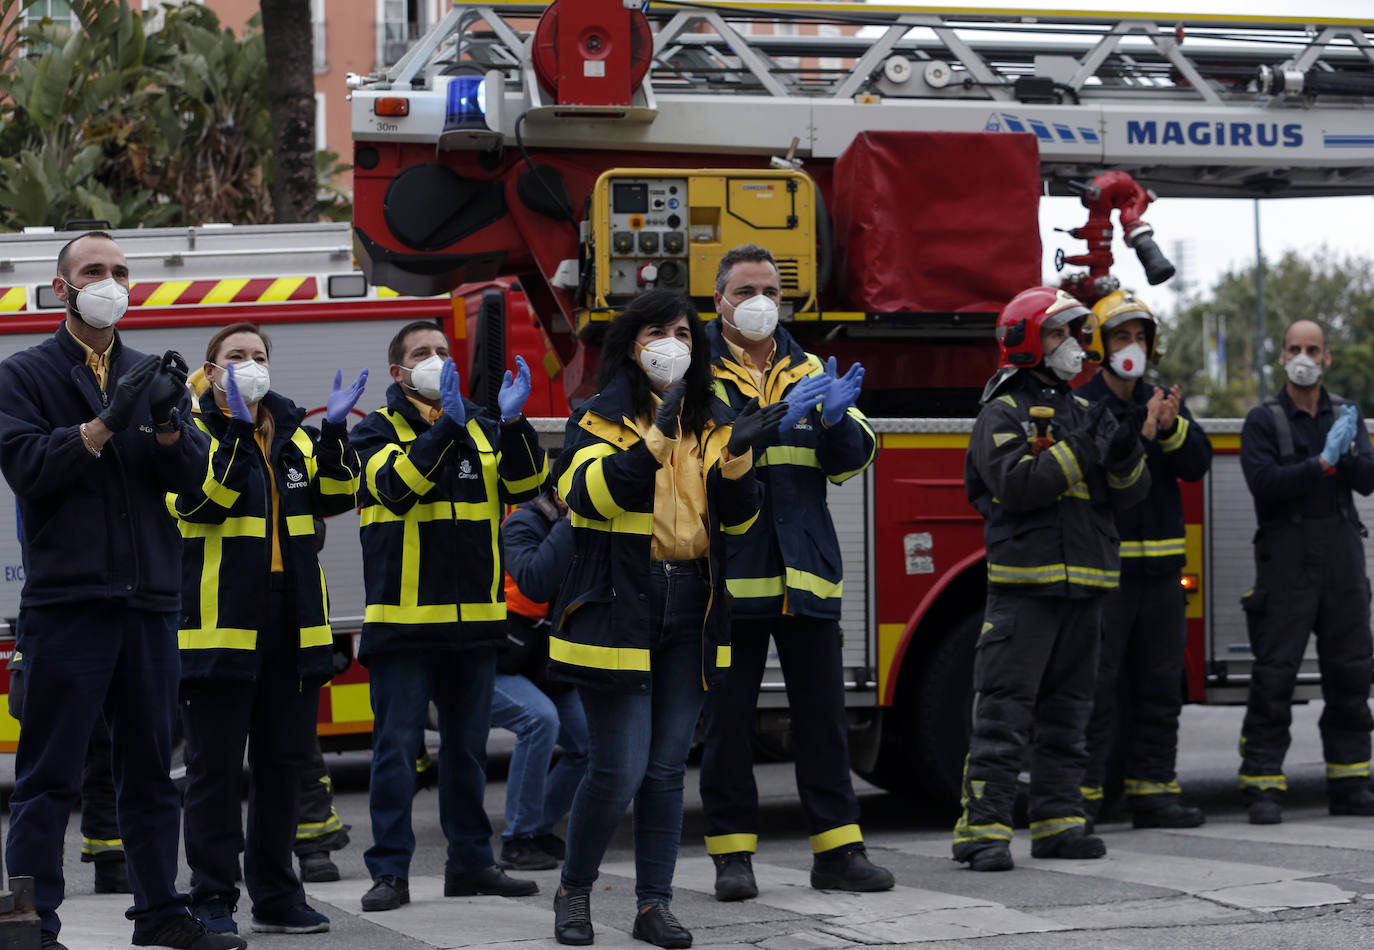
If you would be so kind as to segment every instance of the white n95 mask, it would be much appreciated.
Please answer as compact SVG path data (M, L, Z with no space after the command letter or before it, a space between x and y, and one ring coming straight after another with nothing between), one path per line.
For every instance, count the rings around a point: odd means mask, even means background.
M270 389L270 373L268 367L254 361L232 362L235 383L245 404L252 405L260 402ZM222 391L226 390L226 385L216 386ZM226 368L215 363L221 370Z
M761 341L772 335L779 319L778 308L774 301L763 295L754 295L733 306L733 319L726 321L745 338L755 342Z
M440 376L445 360L440 355L434 354L410 368L410 373L412 382L410 387L420 396L425 399L432 400L440 398Z
M1126 379L1137 379L1144 375L1146 364L1146 353L1144 347L1137 343L1132 343L1111 354L1109 360L1109 365L1115 374Z
M681 340L674 338L664 338L653 341L647 345L635 343L640 347L639 363L653 385L658 389L666 390L682 379L691 363L691 349Z
M1285 369L1289 380L1297 386L1305 388L1315 385L1322 376L1322 366L1306 354L1302 353L1290 359L1285 363Z
M90 283L78 289L64 280L71 291L75 293L73 305L78 316L88 325L96 329L104 329L115 325L126 312L129 304L129 292L111 277Z
M1059 379L1067 382L1077 376L1081 370L1085 355L1083 350L1075 338L1068 337L1044 361L1045 367L1051 370Z

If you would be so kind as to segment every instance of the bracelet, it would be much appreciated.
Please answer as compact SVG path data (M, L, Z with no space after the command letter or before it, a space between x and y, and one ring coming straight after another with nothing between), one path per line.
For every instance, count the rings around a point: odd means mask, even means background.
M79 433L84 446L89 453L96 458L100 458L102 453L103 449L97 448L87 433L87 423L82 422L79 426Z

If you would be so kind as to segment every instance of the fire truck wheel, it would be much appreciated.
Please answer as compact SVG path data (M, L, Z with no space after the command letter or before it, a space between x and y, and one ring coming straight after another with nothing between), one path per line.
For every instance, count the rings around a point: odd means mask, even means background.
M981 606L951 625L947 635L934 646L920 669L907 726L915 753L918 785L932 804L957 812L964 764L970 741L973 694L972 684L974 651L983 618Z

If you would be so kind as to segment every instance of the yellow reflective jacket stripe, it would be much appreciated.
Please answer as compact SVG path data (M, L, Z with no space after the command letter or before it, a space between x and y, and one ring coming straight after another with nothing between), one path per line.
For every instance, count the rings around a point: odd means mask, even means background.
M1157 557L1186 555L1185 538L1170 538L1134 541L1121 541L1120 553L1122 557Z
M623 671L646 672L650 670L650 651L646 649L626 647L606 647L579 643L551 635L549 639L550 659L571 665L610 671Z
M1180 414L1177 418L1177 428L1173 434L1159 441L1162 451L1166 453L1175 451L1181 447L1185 442L1190 425L1189 420Z
M1128 488L1137 482L1145 470L1145 457L1143 453L1136 465L1127 475L1123 476L1108 472L1106 479L1109 488L1117 490Z

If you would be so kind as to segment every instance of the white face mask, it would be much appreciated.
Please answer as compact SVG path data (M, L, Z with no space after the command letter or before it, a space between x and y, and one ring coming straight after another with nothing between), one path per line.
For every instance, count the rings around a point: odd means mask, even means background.
M1112 353L1109 359L1109 365L1113 372L1120 377L1127 379L1137 379L1144 375L1146 364L1146 353L1144 347L1137 343L1132 343Z
M734 312L733 320L727 320L728 324L738 331L746 339L756 342L766 339L772 335L777 324L779 316L777 304L769 298L760 294L748 298L735 305L731 305ZM729 303L722 294L722 303Z
M1320 380L1322 373L1322 365L1303 353L1289 359L1285 364L1285 369L1289 380L1299 387L1306 388L1313 386Z
M647 345L635 343L640 349L638 357L639 363L655 388L661 390L666 390L682 379L691 363L691 350L682 340L670 337L655 340Z
M246 404L253 405L261 401L270 389L270 375L268 367L254 361L232 362L235 382L241 396ZM216 388L225 391L226 386L217 384ZM226 367L214 364L222 370Z
M441 371L446 360L442 357L434 354L410 368L411 383L410 387L422 398L432 400L440 398L440 387L439 383Z
M1067 337L1044 361L1045 367L1051 370L1059 379L1067 382L1079 374L1081 370L1085 355L1077 340L1072 337Z
M104 329L115 325L127 311L129 300L128 291L111 277L90 283L78 289L63 279L71 291L75 293L73 304L78 316L88 325L96 329Z

